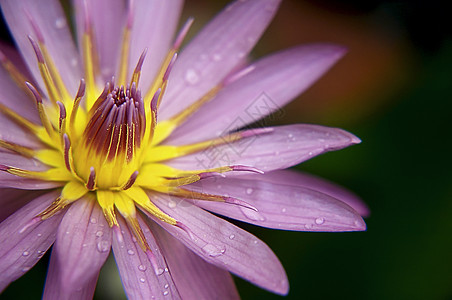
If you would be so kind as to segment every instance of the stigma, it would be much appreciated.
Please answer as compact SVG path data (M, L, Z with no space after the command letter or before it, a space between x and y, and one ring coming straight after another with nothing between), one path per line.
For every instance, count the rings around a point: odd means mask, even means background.
M141 149L146 130L146 119L143 101L140 91L134 82L130 85L124 86L114 86L113 80L106 84L104 89L88 113L88 122L80 140L74 149L75 172L87 183L87 187L91 190L99 188L106 189L123 186L127 184L140 165Z

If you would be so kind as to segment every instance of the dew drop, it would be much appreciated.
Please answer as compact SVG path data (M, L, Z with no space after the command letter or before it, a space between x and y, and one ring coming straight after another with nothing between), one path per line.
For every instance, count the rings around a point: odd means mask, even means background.
M175 208L176 206L176 202L171 200L168 202L168 207L171 208Z
M71 233L68 231L66 231L65 234L68 235Z
M81 245L83 246L81 247L86 247L88 245L85 243Z
M168 291L164 291L163 294L165 296L169 294L169 292Z
M26 272L30 270L30 267L24 267L23 269L22 267L22 272Z
M25 251L21 254L24 256L28 256L29 254L29 252L27 251Z
M132 241L136 243L137 241L138 240L134 237L136 236L132 236Z
M251 220L256 221L265 221L265 217L263 216L258 212L248 208L244 207L240 207L240 209L244 215L246 217Z
M164 270L162 268L158 268L155 272L156 275L158 276L162 274L163 274Z
M55 21L55 25L57 29L61 29L65 27L67 24L66 19L64 18L59 18Z
M37 236L40 237L43 235L40 233L38 233Z
M220 54L215 54L212 56L212 60L217 62L222 60L222 55Z
M281 212L284 213L287 211L286 208L282 208Z
M169 271L168 268L165 268L164 271L167 272Z
M325 220L324 218L320 217L318 218L316 218L315 222L317 225L321 225L324 224Z
M102 232L104 231L97 231L96 234L97 237L102 237L104 233Z
M144 284L145 280L144 278L140 278L139 280L142 284L143 282Z
M258 240L254 240L253 243L256 244L258 243Z
M313 225L311 224L306 224L303 226L307 229L312 229Z
M293 138L293 134L288 134L288 138L291 139Z
M97 223L97 219L95 218L91 218L90 221L92 224L96 224Z
M225 251L225 249L211 244L206 244L202 249L206 254L212 257L216 257L222 255Z
M70 62L70 63L72 67L76 67L78 65L78 61L77 58L72 58Z
M147 267L144 265L140 265L139 264L138 269L143 272L146 271Z
M242 58L246 56L246 53L244 52L239 52L237 55L238 58Z
M234 233L233 235L232 233L229 237L230 240L233 240L235 237Z
M252 194L254 190L251 188L247 188L246 190L246 194L249 195L251 195Z
M110 245L108 241L104 240L105 241L101 241L97 243L97 250L102 253L104 253L108 251L110 249Z
M132 250L130 249L126 252L130 255L134 255L136 253Z
M313 152L309 152L308 155L311 156L313 155Z
M199 76L196 72L196 71L192 69L188 69L185 74L185 79L188 83L193 85L199 82Z
M168 289L169 287L168 283L167 285L166 283L164 286L165 289Z

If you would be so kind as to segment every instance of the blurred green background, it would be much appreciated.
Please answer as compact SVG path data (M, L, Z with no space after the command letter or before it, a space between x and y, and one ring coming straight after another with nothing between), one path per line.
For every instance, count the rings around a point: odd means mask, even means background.
M307 233L270 230L244 224L240 225L267 242L278 256L285 267L291 284L289 295L284 298L264 291L240 279L236 280L242 299L452 299L452 159L450 155L452 144L452 38L449 14L444 5L445 1L352 1L316 0L304 1L286 0L282 5L274 21L254 51L255 57L302 43L317 42L339 43L349 48L348 55L312 88L284 109L284 116L278 123L306 122L341 127L359 136L364 143L344 150L320 156L297 167L346 186L361 196L371 209L371 215L366 220L368 228L367 232L345 233ZM48 260L46 255L37 266L0 295L0 299L40 299ZM124 298L115 270L114 261L110 260L101 276L96 293L96 299L120 299ZM200 1L187 1L185 17L192 16L196 18L194 33L228 1Z

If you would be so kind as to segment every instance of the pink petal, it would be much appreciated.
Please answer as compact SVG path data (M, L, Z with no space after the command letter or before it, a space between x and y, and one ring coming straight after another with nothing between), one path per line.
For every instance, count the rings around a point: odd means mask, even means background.
M243 178L260 180L276 184L303 187L326 194L343 202L350 206L362 216L365 217L369 216L370 212L369 208L366 203L355 194L349 190L325 179L313 175L291 170L280 170L271 172L265 174L265 176L244 175Z
M155 77L170 47L179 19L183 4L183 0L167 0L163 1L149 0L135 0L134 2L132 33L131 38L130 61L129 75L131 74L143 51L147 48L147 55L144 61L140 83L143 91L147 91Z
M82 45L82 36L83 38L86 16L84 6L86 4L90 22L91 22L94 35L96 39L96 48L98 52L99 61L102 78L109 81L115 72L115 68L121 48L120 46L123 26L126 22L126 2L122 0L98 0L94 1L76 0L72 0L75 12L78 41L79 45Z
M16 43L33 76L43 89L44 87L38 68L36 57L28 38L29 34L37 41L37 37L27 16L31 16L34 21L39 28L45 41L46 46L64 82L72 94L75 94L82 74L80 64L79 57L70 32L64 12L58 0L43 0L41 1L29 0L18 1L14 0L5 0L1 2L1 7L9 28L13 35Z
M365 230L366 226L359 214L349 206L340 201L325 194L303 187L290 186L261 180L267 176L256 174L245 179L240 176L229 178L209 178L191 186L190 188L203 193L223 195L239 199L255 207L257 211L240 206L216 202L202 201L195 201L196 205L231 218L266 227L278 229L304 231L350 231Z
M28 270L32 268L54 242L57 228L64 214L63 212L42 222L30 226L23 231L24 227L38 214L48 207L53 200L60 194L57 190L37 198L17 211L0 224L0 292L13 281L25 274Z
M332 45L315 44L317 45L300 46L263 58L249 67L251 71L239 79L226 86L213 100L205 105L185 123L172 134L167 144L196 142L221 135L255 122L272 113L280 111L282 107L308 88L334 64L344 53L344 48Z
M35 135L22 127L18 125L9 118L2 113L0 113L0 128L2 128L0 135L0 139L4 141L35 149L42 147L42 144L38 140ZM16 104L11 105L1 102L13 110L20 114L27 115L27 107L32 105L30 101L29 103L25 102L21 103L16 100L21 98L10 98ZM0 86L4 88L4 86L0 81ZM7 86L4 90L8 90ZM22 98L25 101L29 100ZM6 98L1 97L2 100ZM0 151L3 150L1 147Z
M169 270L176 284L177 288L183 299L240 299L238 292L230 273L213 265L205 261L191 251L180 242L169 234L159 226L152 222L149 222L150 228L160 243L164 255L168 264Z
M278 294L286 294L288 290L288 281L284 269L278 259L268 246L251 234L226 221L215 216L187 202L174 206L169 204L174 200L165 195L152 196L152 201L168 214L186 226L190 234L172 225L155 220L171 234L178 239L194 252L206 261L231 272L263 288Z
M157 264L156 269L152 266L147 256L136 241L127 225L122 217L118 216L118 220L122 234L122 241L119 241L117 235L113 234L113 250L115 258L126 294L129 299L180 299L180 296L175 286L170 273L165 271L166 266L165 259L162 255L161 251L148 227L141 217L137 216L151 250L156 259Z
M50 182L39 180L29 179L10 174L0 169L0 188L9 188L28 189L32 190L39 189L47 189L57 187L62 185L62 183L54 182ZM25 158L21 156L15 154L4 152L0 152L0 165L6 166L10 167L10 166L24 169L34 171L42 171L48 169L44 165L33 159Z
M49 266L49 270L47 275L45 287L43 296L43 300L66 299L88 300L93 298L94 293L97 281L97 277L98 273L94 277L90 278L85 278L85 285L77 285L75 290L69 291L66 289L62 289L58 282L58 258L54 255L55 249L52 249L52 254L50 260Z
M176 63L170 76L167 92L163 98L159 118L165 119L181 111L199 98L216 85L248 54L272 19L279 5L280 0L251 0L249 1L237 1L230 5L213 19L191 42L182 52Z
M252 135L252 133L262 132L258 129L250 129L251 135L238 141L219 146L208 148L201 152L175 159L170 161L169 164L180 169L204 169L222 166L233 165L243 165L257 168L263 171L268 171L287 168L300 163L320 154L330 151L341 149L360 142L358 138L342 129L326 127L317 125L300 124L266 128L263 134Z
M0 98L0 103L6 106L16 112L20 115L34 122L39 122L39 118L35 104L24 91L20 89L12 79L9 73L2 67L0 67L0 86L2 89L2 95ZM11 50L10 48L0 43L0 51L4 52L5 56L20 69L24 68L22 59L15 50ZM4 123L6 119L10 124L14 123L8 119L2 113L1 115L0 124L2 128L7 128ZM14 126L18 128L18 126L14 124ZM2 132L2 134L6 134L6 132ZM24 129L20 128L22 132ZM15 131L18 131L15 127Z
M19 209L33 199L42 194L42 192L38 191L31 191L15 189L3 188L0 191L0 208L1 206L0 215L0 223L13 213Z
M56 241L52 253L53 264L51 264L47 278L45 294L53 295L57 294L62 295L73 293L86 286L89 286L92 281L96 281L101 268L110 253L111 243L111 230L103 215L102 211L93 197L86 197L73 203L67 211L58 228Z

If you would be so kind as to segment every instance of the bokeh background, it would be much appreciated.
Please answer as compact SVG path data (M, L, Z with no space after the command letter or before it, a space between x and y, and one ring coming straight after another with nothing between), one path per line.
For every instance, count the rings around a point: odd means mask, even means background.
M267 242L278 256L285 267L291 284L289 295L285 298L266 292L236 277L236 282L243 299L452 299L452 131L452 29L449 12L445 5L446 1L324 0L285 0L273 22L253 53L257 57L298 44L314 42L328 42L342 44L349 48L348 55L314 86L283 110L283 116L269 121L280 124L299 122L314 123L345 128L359 136L364 143L344 150L320 156L297 167L346 186L361 196L371 209L371 215L366 220L368 227L367 232L345 233L307 233L270 230L244 224L239 224ZM40 299L48 261L46 256L31 271L8 287L0 299ZM111 258L104 268L94 299L125 299L114 262ZM187 0L184 17L194 16L196 21L191 32L195 32L221 9L228 1ZM9 42L7 31L3 25L2 39Z

